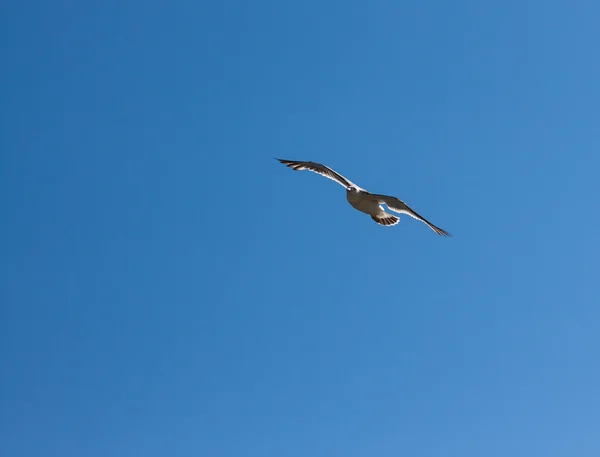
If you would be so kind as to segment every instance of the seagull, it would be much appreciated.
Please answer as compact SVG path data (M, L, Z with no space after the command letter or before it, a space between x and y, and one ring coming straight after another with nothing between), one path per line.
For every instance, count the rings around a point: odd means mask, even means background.
M437 234L442 236L451 237L450 233L436 226L410 208L407 204L395 197L371 193L353 183L349 180L332 169L322 164L310 161L297 161L281 159L276 158L279 162L294 170L308 170L317 173L338 183L345 188L348 202L357 210L370 215L375 222L383 226L392 226L398 224L400 218L387 212L381 205L384 204L392 211L399 213L406 214L424 223L428 226Z

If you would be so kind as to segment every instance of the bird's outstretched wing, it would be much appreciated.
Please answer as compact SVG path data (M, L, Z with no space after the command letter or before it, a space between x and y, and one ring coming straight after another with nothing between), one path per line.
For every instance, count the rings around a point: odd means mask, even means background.
M370 197L376 199L379 203L383 203L387 205L389 209L395 212L406 214L426 224L439 235L449 237L451 237L451 234L444 230L436 226L427 220L409 207L407 204L395 197L375 194L369 194Z
M346 188L350 186L357 187L356 185L341 175L325 165L309 161L297 161L281 159L275 159L294 170L309 170L335 181Z

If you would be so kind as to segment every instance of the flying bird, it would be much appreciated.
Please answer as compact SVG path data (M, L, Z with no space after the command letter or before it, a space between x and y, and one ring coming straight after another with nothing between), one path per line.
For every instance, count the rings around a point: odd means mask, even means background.
M330 179L334 180L345 188L348 202L357 210L370 215L373 220L379 224L385 226L391 226L396 225L399 221L399 217L387 212L381 205L384 204L392 211L399 213L406 214L428 225L435 233L442 236L451 237L450 233L436 226L410 208L407 204L395 197L371 193L353 183L349 180L332 169L326 166L315 162L307 161L297 161L281 159L275 159L293 170L309 170Z

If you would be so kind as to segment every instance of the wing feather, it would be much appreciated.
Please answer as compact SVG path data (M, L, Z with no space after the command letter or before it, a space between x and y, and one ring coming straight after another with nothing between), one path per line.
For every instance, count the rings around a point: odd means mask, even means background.
M294 170L310 170L334 181L346 188L350 186L358 187L356 185L332 169L324 165L310 161L297 161L281 159L275 159Z
M383 203L387 205L389 209L395 212L406 214L424 223L430 227L436 233L441 236L451 237L450 233L436 226L420 215L415 211L411 208L404 202L395 197L375 194L369 194L374 198L380 203Z

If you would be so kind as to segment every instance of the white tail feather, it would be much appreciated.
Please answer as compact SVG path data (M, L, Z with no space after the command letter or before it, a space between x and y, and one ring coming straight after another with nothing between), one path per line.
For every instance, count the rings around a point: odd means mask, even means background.
M396 216L392 215L388 213L383 213L375 215L371 215L372 219L379 224L385 226L391 226L395 225L399 222L399 218Z

